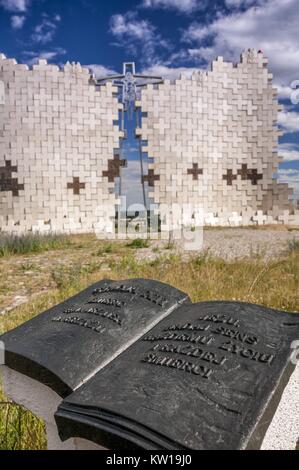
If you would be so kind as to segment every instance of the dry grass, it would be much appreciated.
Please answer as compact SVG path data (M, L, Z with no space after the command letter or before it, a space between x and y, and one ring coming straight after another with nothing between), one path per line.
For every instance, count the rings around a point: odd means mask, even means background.
M139 249L127 248L124 243L110 242L101 242L92 237L71 237L72 248L50 252L43 256L31 255L25 259L15 256L4 258L2 267L0 263L0 285L5 285L8 274L1 269L10 267L10 289L0 291L0 308L2 292L3 306L6 298L10 298L12 288L16 290L21 282L29 292L28 301L22 305L0 316L0 332L7 331L81 290L92 283L104 278L117 279L140 277L156 279L170 284L188 293L192 301L213 300L237 300L256 303L282 310L299 311L299 248L297 243L289 247L289 253L281 259L265 263L262 259L247 259L229 262L212 258L207 253L185 262L171 250L164 251L163 255L153 261L137 262L134 255ZM0 392L0 416L0 449L43 449L46 445L43 424L26 411L14 404L8 403L8 399ZM20 267L26 263L25 270ZM41 289L46 285L46 290Z
M41 450L46 448L46 442L45 431L43 422L21 407L12 402L6 398L0 388L0 437L0 450Z

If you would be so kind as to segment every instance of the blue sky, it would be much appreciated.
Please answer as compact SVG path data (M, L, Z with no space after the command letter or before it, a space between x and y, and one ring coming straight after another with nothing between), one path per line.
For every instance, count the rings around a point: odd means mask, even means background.
M194 68L206 68L218 54L229 60L237 61L242 50L252 47L261 48L269 59L269 66L274 75L274 84L278 87L280 100L284 107L279 117L279 123L286 134L280 140L279 154L285 158L279 169L279 180L290 182L299 196L299 6L298 0L114 0L108 1L82 0L0 0L0 52L23 63L33 64L39 57L45 58L50 62L60 64L70 61L77 61L92 68L98 77L121 70L123 61L136 61L136 70L173 78ZM139 169L136 161L127 172L127 177L136 179ZM132 147L129 158L136 160L137 154ZM131 148L132 138L127 145Z

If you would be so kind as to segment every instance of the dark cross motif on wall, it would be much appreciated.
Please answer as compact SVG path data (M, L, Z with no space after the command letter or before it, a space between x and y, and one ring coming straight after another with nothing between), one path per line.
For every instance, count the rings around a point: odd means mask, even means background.
M198 163L192 163L192 168L188 168L187 173L189 174L187 175L192 175L192 177L194 180L198 180L198 175L202 175L202 168L198 168Z
M257 169L249 169L248 172L248 179L250 179L252 184L255 185L257 185L257 181L263 178L263 176L262 174L258 174Z
M154 170L153 169L149 169L148 172L148 174L143 176L142 178L142 182L148 182L148 185L152 187L153 185L154 187L154 182L160 180L160 176L154 174Z
M115 155L113 159L108 160L108 170L106 170L102 172L102 176L107 177L108 177L108 182L114 182L115 178L120 176L120 168L126 166L126 160L124 159L120 159L120 155Z
M79 177L73 177L73 181L72 183L68 183L67 186L68 189L73 189L73 194L76 195L80 195L80 191L81 189L85 189L85 183L81 183Z
M9 160L5 162L5 166L4 167L0 167L0 192L11 191L13 196L19 196L19 190L24 190L24 184L19 184L17 178L12 178L12 174L13 172L17 172L17 166L12 166L10 161Z
M223 179L227 181L227 185L232 185L232 181L235 180L236 180L237 176L238 175L234 175L232 170L231 169L227 169L227 174L225 175L223 175Z
M198 175L202 175L203 174L203 170L198 168L198 164L196 163L191 164L193 165L192 169L188 169L187 172L187 173L192 175L193 179L194 180L198 180Z
M247 164L242 164L241 169L240 168L237 172L238 175L240 175L242 180L247 180L248 178L248 171Z
M227 170L227 174L223 175L223 179L227 180L227 185L232 185L232 181L237 179L237 175L242 176L241 177L242 180L250 180L252 184L253 185L257 185L257 181L263 178L262 174L258 173L257 169L249 169L246 164L242 164L241 169L238 170L236 175L234 175L232 170L230 169Z
M257 170L258 169L249 169L247 168L247 164L242 164L242 166L240 170L238 170L238 175L241 175L241 179L244 180L251 180L252 184L255 185L257 184L257 181L263 178L263 175L258 173Z

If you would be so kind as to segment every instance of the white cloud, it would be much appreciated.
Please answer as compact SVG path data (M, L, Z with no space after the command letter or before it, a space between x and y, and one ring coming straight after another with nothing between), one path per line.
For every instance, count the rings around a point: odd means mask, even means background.
M159 53L163 50L170 50L170 44L164 39L161 36L156 29L148 20L140 19L136 13L129 11L123 15L121 14L116 14L111 17L110 22L110 31L117 40L114 44L119 47L125 47L130 54L139 56L142 63L148 64L157 62L159 59Z
M290 99L291 95L294 90L289 86L285 85L282 85L274 83L274 84L278 91L278 95L280 99Z
M278 181L284 183L288 183L290 187L294 188L295 197L299 197L299 170L295 169L279 169L277 175L278 173Z
M98 64L90 64L85 66L86 67L92 70L96 77L97 78L102 78L107 77L107 76L116 74L117 72L112 69L102 65Z
M43 19L40 24L39 24L34 28L34 32L31 37L34 42L41 44L45 44L52 41L56 32L56 31L58 24L61 20L61 19L60 15L54 15L53 17L49 17L47 14L43 14Z
M142 72L143 74L148 75L156 76L171 80L174 80L178 78L182 75L191 76L193 72L199 70L194 68L188 67L171 67L159 64L157 64L143 69Z
M15 15L11 16L11 24L12 28L16 30L16 29L20 29L22 28L26 18L24 15Z
M127 155L135 153L139 153L139 149L137 141L136 140L136 145L131 144L130 141L126 140L125 139L123 146L124 151L126 154Z
M13 12L26 12L27 9L30 2L28 1L30 0L0 0L0 6L2 6L5 10Z
M49 61L55 59L61 55L65 55L67 51L65 49L61 48L57 48L50 51L42 51L38 52L32 51L26 51L23 53L26 58L25 60L28 65L32 65L37 63L39 59L44 59Z
M286 133L288 133L299 132L299 114L295 112L290 112L284 110L279 113L278 118L278 123Z
M242 7L246 7L259 3L263 3L264 0L225 0L225 4L229 7L238 8Z
M128 160L127 167L122 169L122 195L125 195L127 198L127 204L130 205L136 203L143 203L143 197L141 179L141 175L140 162L137 160Z
M190 13L196 10L205 6L206 2L203 0L143 0L142 7L156 9L160 8L169 9L173 9L183 13Z
M284 161L299 161L299 148L296 144L292 143L284 143L279 145L278 149L278 153L282 156Z
M12 29L16 30L22 28L25 21L30 6L33 0L0 0L0 9L1 7L9 12L14 13L10 18L11 24Z
M298 0L264 0L258 7L253 6L242 12L233 10L231 14L216 18L212 23L205 25L194 23L186 30L182 39L192 44L192 48L188 51L190 56L202 62L210 62L216 55L221 55L230 60L236 60L242 50L250 48L262 49L269 60L270 68L273 72L277 83L288 87L293 79L299 78L299 40L298 29L299 15ZM207 41L209 45L202 45L202 41Z
M152 39L154 35L154 28L149 21L145 20L139 20L135 12L128 12L125 14L116 14L111 17L110 26L110 30L114 36L121 38L131 38L141 40L145 40Z

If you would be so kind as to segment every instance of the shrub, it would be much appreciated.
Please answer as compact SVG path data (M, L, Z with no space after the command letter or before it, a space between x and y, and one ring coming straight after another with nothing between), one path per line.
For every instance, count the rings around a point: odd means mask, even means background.
M126 245L127 246L131 248L147 248L149 245L149 243L147 239L142 239L138 238L131 241L131 242Z

